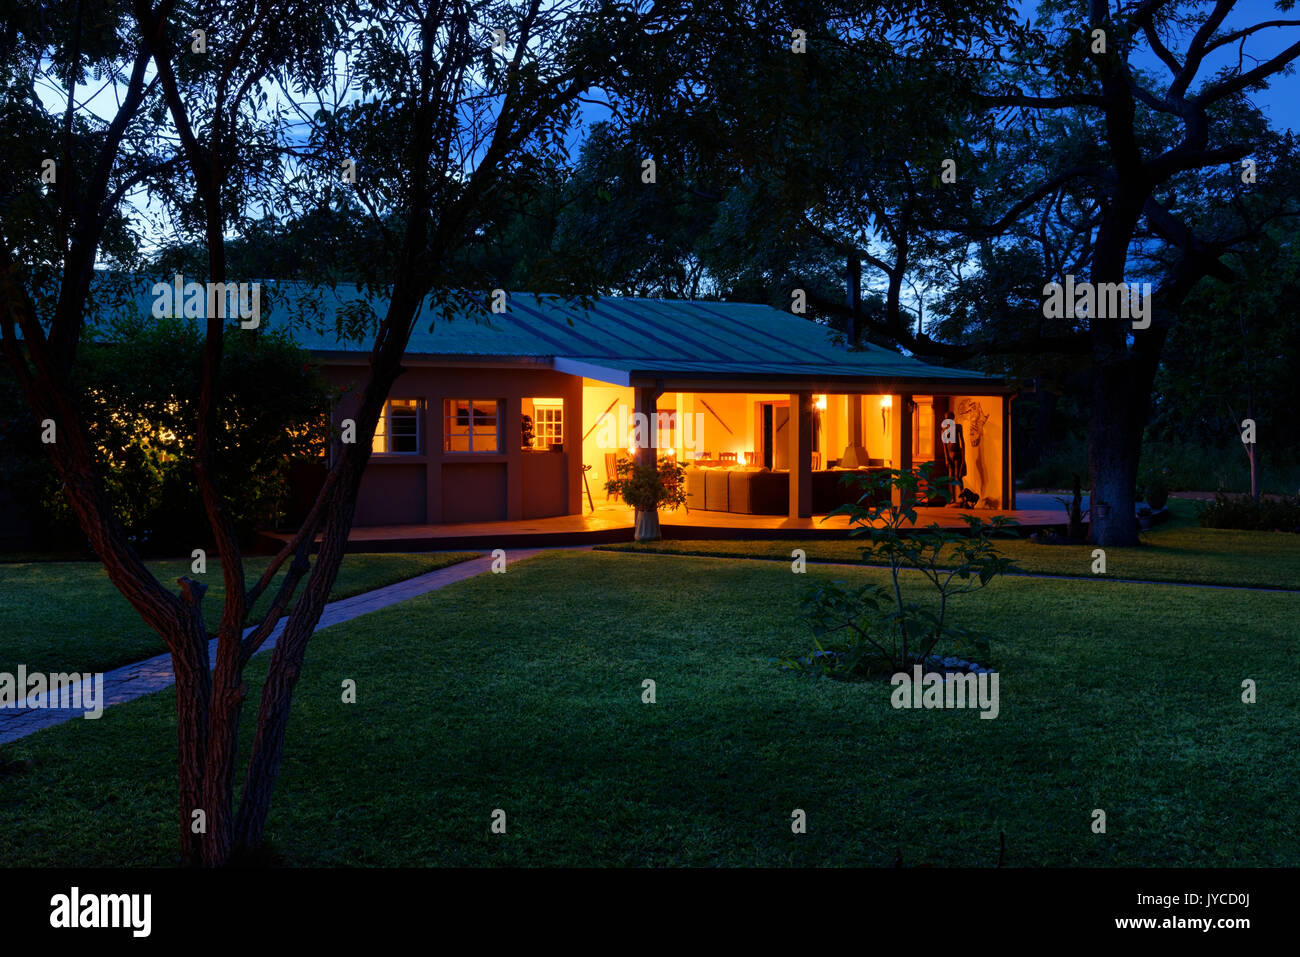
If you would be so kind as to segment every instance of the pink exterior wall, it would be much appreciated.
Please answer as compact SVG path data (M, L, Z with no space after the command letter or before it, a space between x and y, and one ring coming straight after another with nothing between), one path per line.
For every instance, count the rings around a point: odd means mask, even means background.
M583 510L581 461L582 379L546 369L459 365L439 367L419 365L413 359L393 386L391 399L424 398L423 453L371 455L362 483L354 522L358 525L424 524L527 519L579 513ZM500 402L500 449L497 454L443 452L443 399L494 399ZM564 399L564 452L525 452L520 449L522 399L555 396ZM336 388L345 387L332 415L335 430L345 418L354 417L358 403L356 392L366 377L363 363L344 364L327 360L323 374Z

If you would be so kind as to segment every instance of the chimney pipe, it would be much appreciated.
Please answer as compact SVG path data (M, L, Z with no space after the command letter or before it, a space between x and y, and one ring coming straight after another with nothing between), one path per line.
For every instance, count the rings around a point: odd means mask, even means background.
M856 254L849 254L847 261L847 305L851 314L849 333L851 345L855 348L861 344L862 332L861 293L861 262Z

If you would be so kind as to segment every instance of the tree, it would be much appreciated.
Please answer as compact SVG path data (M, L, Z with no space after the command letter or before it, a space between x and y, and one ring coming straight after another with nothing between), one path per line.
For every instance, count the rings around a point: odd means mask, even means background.
M1299 21L1282 15L1249 19L1234 0L1144 0L1109 4L1102 0L1058 0L1041 5L1045 28L1029 30L1012 21L1006 4L959 9L941 5L925 18L906 4L789 4L754 15L752 27L709 56L687 57L681 72L690 94L650 102L649 114L693 118L677 124L697 146L723 144L718 168L741 171L742 186L755 200L735 206L747 218L734 248L751 262L765 261L755 241L774 236L796 271L816 243L846 259L850 278L860 260L883 299L879 311L853 310L809 281L800 282L819 314L938 362L1041 354L1071 360L1086 373L1093 542L1135 545L1138 535L1134 496L1142 439L1163 347L1191 292L1204 280L1234 281L1225 256L1275 221L1300 212L1294 184L1294 144L1274 134L1246 98L1300 58ZM1151 283L1149 326L1097 315L1017 330L986 322L977 337L954 341L925 326L926 277L964 271L979 243L1014 247L1029 241L1040 247L1043 269L1032 290L1071 275L1102 289ZM801 55L789 49L792 28L804 28L807 46ZM944 110L908 110L908 104L940 101ZM1281 38L1276 51L1259 52L1259 43ZM950 158L955 180L941 175Z
M1135 491L1141 443L1162 350L1188 296L1203 278L1234 279L1224 255L1276 219L1300 212L1283 173L1289 158L1272 168L1258 156L1259 185L1241 166L1270 142L1268 131L1243 98L1300 58L1299 20L1281 17L1228 26L1235 0L1206 3L1158 0L1110 5L1101 0L1085 4L1057 3L1046 6L1055 19L1039 47L1019 46L1017 72L1004 71L980 99L989 109L1021 111L1028 124L1043 116L1075 116L1097 135L1098 147L1058 162L1049 174L1022 188L988 232L1000 232L1027 212L1053 200L1066 184L1084 184L1096 199L1096 210L1081 223L1088 240L1087 277L1093 286L1152 281L1150 325L1143 327L1097 313L1086 318L1091 380L1090 403L1091 541L1103 545L1136 544ZM1291 34L1277 53L1251 57L1250 44L1275 31ZM1163 73L1146 73L1133 62L1144 49Z
M1300 385L1294 372L1300 364L1300 328L1289 319L1300 291L1300 246L1292 232L1275 226L1227 259L1239 279L1232 283L1203 283L1187 298L1181 321L1171 332L1158 377L1148 435L1160 440L1185 442L1222 453L1225 464L1249 467L1251 497L1258 498L1264 465L1293 466L1300 462L1295 444L1287 441L1289 416L1300 406ZM1242 442L1245 418L1255 423L1258 442Z
M78 521L114 584L167 643L176 677L178 720L178 825L183 862L216 867L260 847L281 758L290 705L307 645L337 575L377 420L421 307L454 300L467 277L454 273L458 252L471 242L505 175L559 149L577 101L624 64L622 50L661 65L682 22L682 12L663 4L560 2L350 2L227 0L195 8L167 0L89 5L73 0L60 17L45 18L36 4L19 5L0 109L21 147L7 158L14 174L0 221L0 327L5 353L37 421L53 421L58 440L47 447ZM374 343L356 422L357 442L341 444L310 514L256 582L246 580L231 503L238 490L223 484L218 458L227 337L245 331L208 310L193 427L195 486L220 556L226 588L213 669L201 607L205 585L183 577L178 594L154 579L131 545L105 493L103 468L88 431L71 373L89 309L96 261L138 262L148 201L165 206L178 238L203 244L208 282L231 280L226 238L270 211L288 218L319 207L351 160L356 194L382 240L361 266L369 286L388 292L384 315L342 314L335 321L351 335L373 334ZM235 801L238 732L245 696L244 667L283 618L284 628L271 656L239 800ZM100 118L86 107L83 84L92 75L112 80L119 96L110 116ZM262 623L244 634L249 609L284 570ZM57 155L57 183L41 183L41 157ZM60 115L53 114L36 87L60 90Z

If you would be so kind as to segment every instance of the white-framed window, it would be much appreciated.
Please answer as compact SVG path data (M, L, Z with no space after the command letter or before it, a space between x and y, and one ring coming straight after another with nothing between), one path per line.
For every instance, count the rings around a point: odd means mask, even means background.
M564 443L563 415L563 399L533 399L534 415L534 448L548 450L554 445Z
M498 453L501 449L499 429L501 401L494 399L444 399L444 452Z
M424 448L423 433L424 399L388 399L377 422L372 448L373 454L421 454Z

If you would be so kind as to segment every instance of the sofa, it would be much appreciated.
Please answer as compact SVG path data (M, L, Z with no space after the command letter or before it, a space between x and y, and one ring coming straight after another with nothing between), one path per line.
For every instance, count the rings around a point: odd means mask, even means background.
M788 514L789 471L726 469L700 469L688 467L686 471L686 505L690 509L764 515ZM813 512L821 515L838 506L856 501L861 492L843 487L841 481L851 471L834 469L813 471L812 477ZM858 472L873 473L880 469L865 469Z

